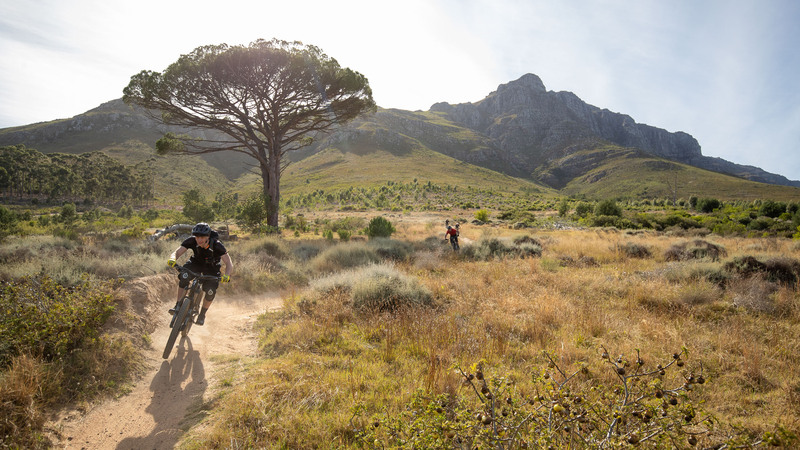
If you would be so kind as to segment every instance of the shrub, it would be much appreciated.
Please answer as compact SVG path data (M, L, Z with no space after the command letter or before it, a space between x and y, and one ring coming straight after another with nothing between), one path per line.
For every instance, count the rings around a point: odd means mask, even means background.
M723 247L698 239L690 242L685 242L680 244L676 244L667 249L664 256L666 261L683 261L695 259L709 258L716 262L722 256L726 256L727 252Z
M605 200L598 203L595 208L594 213L597 216L609 216L622 217L622 210L617 204L614 200Z
M407 276L390 265L372 265L331 275L311 282L311 299L306 299L307 303L316 303L318 299L327 298L337 292L343 293L349 297L351 306L358 310L385 312L392 312L410 306L423 306L432 304L432 293L414 278Z
M721 207L721 203L718 199L710 198L702 198L697 201L696 205L696 209L702 212L706 213L710 213L717 209Z
M365 234L371 239L373 238L382 237L387 238L391 236L396 230L391 222L381 216L379 216L372 219L365 230Z
M333 246L323 251L313 259L311 265L313 269L322 272L332 272L338 270L346 269L368 264L380 262L380 258L375 249L366 245L366 243L347 243Z
M399 262L409 260L413 252L413 247L410 243L384 238L377 238L370 241L369 246L375 249L376 253L383 259Z
M627 242L625 243L616 245L616 251L625 256L632 258L647 258L651 256L651 252L646 245L639 244L631 242Z
M476 221L477 220L481 222L488 222L489 220L489 212L485 209L480 209L474 213L474 217Z
M541 249L542 245L541 242L537 239L531 236L527 235L518 236L514 237L513 242L515 245L530 244L538 245Z
M772 258L765 261L765 267L764 269L768 280L787 286L792 287L796 285L800 279L800 261L793 259L784 257L782 258Z
M288 253L283 242L275 238L268 237L255 241L252 245L252 252L262 252L279 259L284 259Z
M27 354L51 360L65 356L72 350L80 346L85 339L95 338L100 327L113 311L113 300L108 292L110 285L92 286L87 282L80 286L69 288L63 287L45 275L37 278L25 277L16 282L4 283L0 288L0 367L7 366L12 357L22 354Z
M352 234L350 230L344 229L339 229L338 231L337 229L337 234L340 240L346 242L350 240Z
M786 203L768 200L763 202L759 208L759 215L768 217L772 218L776 218L787 211L787 207Z
M537 257L542 255L542 247L535 239L527 237L518 238L519 242L509 245L497 238L493 237L482 237L473 245L462 246L461 255L468 260L474 260L485 261L507 257L509 256L523 258L528 256Z
M639 354L612 359L603 347L603 361L589 365L583 363L569 370L545 352L548 368L531 374L535 387L527 394L519 391L513 378L501 375L490 376L482 360L468 368L456 367L467 393L433 395L420 389L400 414L375 414L367 419L363 408L356 411L356 423L365 425L356 430L359 440L365 447L393 448L621 448L631 446L654 448L693 447L698 445L702 448L751 447L747 444L768 441L790 444L796 441L794 434L779 429L777 434L766 434L762 439L752 438L735 429L719 433L708 425L717 420L703 409L696 392L702 390L706 380L702 364L690 369L684 360L687 352L682 351L656 365L643 361ZM612 372L613 378L598 376L602 372Z
M575 212L579 217L584 217L593 211L593 208L591 204L586 202L581 202L576 205Z
M462 247L462 253L467 259L471 259L485 261L496 258L500 258L504 257L512 252L511 248L502 242L500 239L492 237L483 237L478 240L476 244Z
M352 287L352 296L353 306L357 309L364 309L376 311L392 311L411 306L423 306L431 304L432 294L428 289L420 285L417 280L403 274L392 267L375 265L362 270Z
M322 250L325 245L321 243L305 242L299 244L292 249L292 253L295 258L303 262L305 262L317 256Z
M525 242L514 246L515 253L521 258L528 257L540 257L542 254L542 247L537 244L529 242Z

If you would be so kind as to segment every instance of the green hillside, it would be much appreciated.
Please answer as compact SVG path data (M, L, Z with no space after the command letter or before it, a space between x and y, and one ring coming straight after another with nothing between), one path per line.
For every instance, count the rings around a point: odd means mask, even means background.
M590 161L580 174L567 183L561 191L564 195L582 196L599 199L610 198L645 199L665 198L712 197L722 200L745 200L768 199L779 201L800 201L800 188L755 182L654 157L640 151L613 146L602 146L594 149L581 151L554 163L549 167L570 166L572 160Z
M432 183L441 186L448 186L458 189L478 188L489 189L510 196L519 193L533 194L537 196L551 198L558 195L555 191L527 180L516 178L460 161L427 148L417 141L407 137L391 146L377 144L371 139L372 133L368 132L359 139L337 144L289 165L281 181L283 199L295 195L303 195L318 190L333 191L354 188L371 188L389 183L406 184L416 182L420 184ZM258 191L261 182L257 175L249 174L236 181L236 190L248 194ZM371 125L364 125L362 129L369 129Z

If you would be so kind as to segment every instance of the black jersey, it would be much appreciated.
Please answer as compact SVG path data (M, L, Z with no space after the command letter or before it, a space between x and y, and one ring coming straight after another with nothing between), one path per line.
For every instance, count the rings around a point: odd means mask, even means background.
M182 242L181 246L182 246L193 251L193 256L189 259L188 263L194 265L201 265L210 268L214 268L218 270L221 266L220 258L227 253L225 246L217 239L210 239L209 249L198 247L195 237L191 236Z

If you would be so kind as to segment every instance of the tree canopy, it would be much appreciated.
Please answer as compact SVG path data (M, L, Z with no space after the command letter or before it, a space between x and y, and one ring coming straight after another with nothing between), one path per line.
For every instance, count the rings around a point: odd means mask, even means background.
M315 134L351 120L363 113L376 110L367 78L348 68L344 68L317 47L272 39L256 41L247 46L214 45L199 47L187 55L183 55L163 72L143 71L133 76L122 97L126 103L139 105L159 114L164 124L219 131L202 138L195 136L167 134L155 144L160 153L172 151L195 153L234 151L249 155L256 160L261 172L265 197L268 201L268 224L277 227L280 177L287 163L282 156L310 144Z

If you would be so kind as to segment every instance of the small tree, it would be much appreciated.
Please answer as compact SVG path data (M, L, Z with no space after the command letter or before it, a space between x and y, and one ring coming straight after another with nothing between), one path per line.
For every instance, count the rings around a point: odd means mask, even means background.
M390 237L396 230L389 220L379 216L372 219L365 230L365 233L370 239L378 237Z
M759 215L773 218L777 218L787 211L787 207L786 203L767 200L762 203L759 209Z
M561 200L558 207L558 214L561 218L562 217L566 216L569 211L569 202L566 198Z
M217 193L214 200L211 205L211 207L214 212L216 218L224 222L227 228L230 220L236 216L238 200L238 193L231 194Z
M705 213L710 213L717 209L721 207L721 203L718 199L712 198L702 198L697 201L696 208L698 210Z
M593 213L597 216L611 216L622 217L622 210L620 206L613 200L604 200L597 204Z
M488 222L489 218L489 213L486 209L481 209L477 211L474 214L475 219L482 222Z
M252 232L261 229L267 219L268 214L265 207L264 194L258 194L247 198L242 204L236 217L236 221L239 226L244 229Z
M575 213L580 217L584 217L588 214L592 212L593 209L591 204L590 204L586 202L579 202L575 209Z
M66 225L72 225L78 218L78 216L75 204L71 203L65 203L62 208L59 216L59 220Z
M207 204L204 196L197 189L193 189L182 194L183 204L183 213L190 221L197 222L209 222L215 219L214 211L211 206Z

